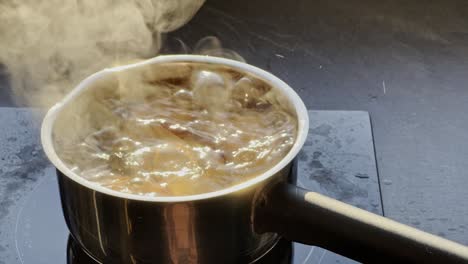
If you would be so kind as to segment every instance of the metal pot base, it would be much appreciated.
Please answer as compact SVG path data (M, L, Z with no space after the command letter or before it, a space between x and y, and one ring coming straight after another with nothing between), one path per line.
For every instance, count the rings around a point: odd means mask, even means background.
M284 264L291 263L292 256L293 252L292 247L292 242L279 238L274 241L272 245L267 248L263 253L256 257L252 257L250 261L242 262L240 263L253 264L260 264L273 263ZM105 262L97 260L91 253L84 248L79 245L71 235L69 235L67 246L67 264L104 264Z

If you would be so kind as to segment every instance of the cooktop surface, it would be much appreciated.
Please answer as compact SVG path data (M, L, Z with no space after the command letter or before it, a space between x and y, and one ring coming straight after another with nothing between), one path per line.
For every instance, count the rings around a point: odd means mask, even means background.
M81 250L70 237L63 218L54 168L48 162L41 150L38 138L38 122L34 122L35 116L29 109L0 108L0 122L11 126L0 135L0 140L4 147L1 158L0 185L0 202L3 207L0 213L0 263L16 264L97 263ZM382 214L381 202L370 121L367 112L355 111L309 111L311 121L308 140L298 158L297 169L297 185L319 192L373 212ZM356 263L351 260L320 248L280 240L277 245L255 263Z

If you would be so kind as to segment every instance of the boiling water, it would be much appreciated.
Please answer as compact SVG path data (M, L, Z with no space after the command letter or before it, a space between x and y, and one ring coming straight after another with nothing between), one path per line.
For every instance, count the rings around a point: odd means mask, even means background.
M70 168L86 179L116 191L149 196L173 196L198 194L222 189L237 184L254 177L268 170L283 158L294 144L297 128L297 119L278 98L278 92L267 83L254 76L229 68L204 64L187 63L179 65L175 63L167 68L159 68L160 76L150 81L143 81L139 84L121 81L116 89L118 95L102 96L96 99L100 108L90 116L107 115L105 124L97 124L96 128L77 141L56 143L57 153ZM170 67L175 66L185 70L171 71ZM167 72L176 76L167 76Z

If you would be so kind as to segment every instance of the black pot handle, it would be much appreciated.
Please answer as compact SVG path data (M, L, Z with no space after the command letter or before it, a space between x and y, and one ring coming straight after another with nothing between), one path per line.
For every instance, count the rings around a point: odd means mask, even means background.
M255 213L255 226L257 233L274 232L288 239L302 243L321 247L350 258L366 263L468 263L468 247L422 231L319 194L295 186L291 184L277 184L260 198Z

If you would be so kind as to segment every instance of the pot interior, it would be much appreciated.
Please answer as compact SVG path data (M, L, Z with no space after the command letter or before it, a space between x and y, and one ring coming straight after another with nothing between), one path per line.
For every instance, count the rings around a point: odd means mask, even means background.
M65 145L82 143L88 135L104 127L114 125L121 122L108 108L106 104L112 101L128 101L136 104L144 102L159 92L155 85L162 82L177 85L189 81L194 70L194 60L176 60L142 64L138 66L107 70L94 75L83 82L70 96L65 99L63 104L51 110L54 117L52 121L44 122L44 125L50 124L52 150L46 152L53 152L52 159L54 164L59 163L69 171L59 168L65 174L76 180L78 176L74 173L74 169L67 165L57 153L61 153L61 148ZM239 62L231 63L219 63L227 60L213 62L197 61L204 69L215 69L232 79L238 78L239 72L243 72L259 84L272 89L273 100L277 101L284 109L298 120L298 131L296 141L286 157L274 169L262 174L265 178L272 174L288 164L297 153L305 139L308 124L306 111L302 102L290 88L272 75L248 65L246 69L238 66L247 65ZM98 186L92 182L84 181L94 188ZM258 70L260 74L252 71L249 67Z

